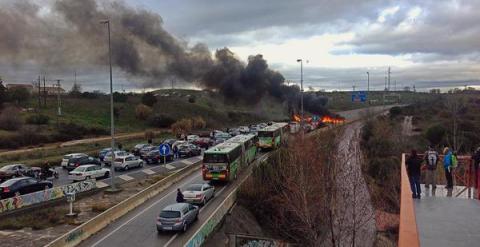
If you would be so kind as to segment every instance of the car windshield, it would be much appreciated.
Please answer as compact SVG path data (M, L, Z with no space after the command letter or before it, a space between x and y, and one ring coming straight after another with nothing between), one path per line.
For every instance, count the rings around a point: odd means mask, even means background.
M226 163L228 162L227 155L225 154L204 154L203 162L206 163Z
M18 181L20 180L24 180L22 179L12 179L8 180L0 184L0 187L8 187L12 185Z
M193 185L189 185L186 189L188 191L202 191L202 186L204 185L200 184L191 184Z
M15 165L7 165L2 167L1 166L0 171L7 171L11 170L14 166Z
M269 131L259 131L258 134L259 137L273 137L273 132Z
M76 172L84 172L85 171L87 167L78 167L72 171Z
M180 218L181 215L179 211L173 211L167 210L163 210L162 212L161 210L160 217L163 218Z

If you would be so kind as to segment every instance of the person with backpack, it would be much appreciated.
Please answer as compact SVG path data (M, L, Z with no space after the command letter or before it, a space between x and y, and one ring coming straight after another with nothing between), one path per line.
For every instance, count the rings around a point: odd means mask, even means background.
M445 172L446 180L447 180L447 184L446 188L449 189L453 189L453 184L452 169L453 171L452 164L452 157L453 155L451 151L448 147L445 147L443 151L444 155L444 160L443 160Z
M439 156L437 151L434 150L432 146L429 146L428 150L426 151L424 156L427 167L426 173L426 177L425 188L428 189L430 188L430 185L432 185L432 190L436 190L436 183L437 177L436 179L437 169L437 165Z
M421 158L417 155L417 151L416 150L412 150L410 155L406 162L407 168L407 172L409 179L411 187L412 193L412 198L420 199L421 197L420 176L421 178L421 166L422 162Z

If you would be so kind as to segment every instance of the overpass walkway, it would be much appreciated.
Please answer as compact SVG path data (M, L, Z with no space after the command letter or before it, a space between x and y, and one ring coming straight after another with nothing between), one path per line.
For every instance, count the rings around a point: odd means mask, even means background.
M399 235L399 247L447 247L454 246L459 247L476 246L480 246L480 201L474 198L478 192L473 184L473 176L471 173L471 166L466 162L463 181L458 181L466 186L455 186L454 189L447 190L444 185L438 185L434 193L426 188L422 184L422 195L421 199L412 199L410 187L405 167L405 154L402 157L402 172L400 226Z

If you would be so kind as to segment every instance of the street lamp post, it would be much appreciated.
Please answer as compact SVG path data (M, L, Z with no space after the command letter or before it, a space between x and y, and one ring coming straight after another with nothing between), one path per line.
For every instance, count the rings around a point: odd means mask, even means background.
M109 61L110 83L110 107L111 129L111 146L112 158L110 166L110 182L111 190L114 191L116 190L115 182L114 179L115 179L114 172L114 165L115 155L114 150L115 142L114 135L115 137L114 126L114 111L113 90L112 68L111 51L111 41L110 22L109 20L105 20L100 22L103 24L106 24L108 32L108 43Z
M297 59L297 62L300 62L301 68L300 66L301 72L301 81L300 79L301 87L301 120L300 124L302 132L302 141L304 137L304 112L303 95L304 92L303 87L303 60L301 59Z
M369 73L367 70L366 74L367 72L367 92L369 92Z

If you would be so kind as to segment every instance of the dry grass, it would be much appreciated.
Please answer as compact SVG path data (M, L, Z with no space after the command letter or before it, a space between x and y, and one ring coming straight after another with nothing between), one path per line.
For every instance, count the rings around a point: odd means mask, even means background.
M17 216L9 216L3 217L0 221L0 230L16 230L30 227L34 230L38 230L43 229L61 224L65 222L65 214L68 212L65 208L47 208L35 211L31 213L27 213Z

